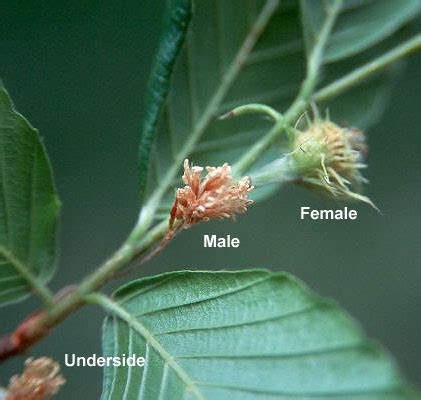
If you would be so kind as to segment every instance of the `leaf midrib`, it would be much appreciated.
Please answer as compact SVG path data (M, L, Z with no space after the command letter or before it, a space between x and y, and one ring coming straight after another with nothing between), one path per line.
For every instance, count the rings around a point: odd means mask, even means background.
M29 286L35 293L39 295L44 302L47 307L51 306L53 302L53 297L48 288L41 282L38 279L27 266L16 257L13 253L3 246L0 246L0 255L6 259L26 282L27 286ZM25 287L23 286L12 288L15 290Z
M194 380L192 380L186 371L182 368L153 335L144 325L130 314L127 310L111 299L101 295L92 295L87 298L91 298L94 302L98 302L105 306L108 310L113 311L116 315L127 323L131 329L133 329L144 338L145 341L152 347L168 366L170 366L185 386L185 390L189 390L198 400L205 400L207 399L203 396Z
M5 177L4 164L3 160L5 159L4 154L4 147L3 140L0 140L0 164L1 184L0 189L2 193L1 194L3 201L5 211L4 214L5 236L5 240L7 246L9 242L9 225L8 218L9 214L8 209L8 204L7 197L5 193Z
M34 196L36 173L36 165L38 153L35 145L34 148L34 152L32 160L31 169L29 191L29 223L27 235L28 235L27 250L26 257L26 261L29 265L33 259L32 255L34 250L33 228L35 224L35 196ZM32 269L36 272L36 265L32 265Z

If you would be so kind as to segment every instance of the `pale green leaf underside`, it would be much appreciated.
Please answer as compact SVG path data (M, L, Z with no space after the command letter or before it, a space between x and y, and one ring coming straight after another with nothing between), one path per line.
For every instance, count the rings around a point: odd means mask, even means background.
M252 0L203 0L195 3L194 12L185 43L176 63L168 98L161 112L156 139L152 151L148 193L152 203L156 201L156 191L165 192L161 204L161 215L167 216L175 187L179 186L182 161L187 157L194 163L200 165L217 165L227 161L232 164L266 132L271 125L261 117L249 116L231 120L219 121L217 117L233 107L250 102L262 102L270 105L282 112L286 110L294 98L305 75L305 36L308 48L322 26L325 17L323 5L330 2L315 0L300 1ZM328 43L324 69L319 88L334 81L389 49L409 34L400 29L418 14L419 0L345 0L332 36ZM332 117L336 122L365 128L379 116L389 92L391 79L389 70L333 101L320 105L323 109L328 106ZM267 152L263 160L269 161L280 154L278 147Z
M0 83L0 305L20 300L29 294L36 281L40 286L52 276L54 266L56 222L59 209L59 203L54 188L51 170L45 151L35 129L31 127L27 120L16 111L4 87Z
M380 1L366 0L344 0L343 11L339 17L327 47L324 58L326 62L334 62L354 55L380 42L398 30L403 25L414 18L419 13L421 4L419 0L384 0ZM326 13L326 8L332 0L325 1L301 0L301 9L303 17L303 26L308 48L312 45L323 23Z
M397 400L414 398L403 382L392 360L382 349L368 341L353 320L334 303L315 296L300 282L286 273L272 273L266 270L250 270L238 272L201 272L181 271L135 281L116 291L115 300L130 316L130 324L116 317L107 317L103 329L103 347L105 356L137 355L146 357L146 366L142 368L105 367L102 400L173 400L202 399L223 400L300 399Z

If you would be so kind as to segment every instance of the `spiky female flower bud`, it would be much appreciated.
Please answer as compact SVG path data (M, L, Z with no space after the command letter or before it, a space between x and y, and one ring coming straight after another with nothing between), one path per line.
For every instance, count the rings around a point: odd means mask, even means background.
M367 151L364 134L360 130L353 128L343 128L328 120L315 119L306 130L297 134L294 143L295 150L292 154L298 177L297 182L339 199L356 199L367 203L376 208L369 198L359 193L363 183L368 182L362 175L360 169L367 167L364 162Z
M60 373L60 365L47 357L42 357L37 359L30 358L25 361L25 368L22 374L13 376L10 381L5 400L48 400L59 391L60 387L66 382Z
M226 163L218 167L206 167L207 175L204 177L200 176L204 168L196 166L190 167L188 159L184 160L184 172L182 179L185 184L183 188L177 189L171 213L169 226L170 232L173 230L175 220L182 220L182 227L187 227L196 223L213 219L217 219L230 218L235 219L235 215L244 213L253 201L248 198L248 194L253 188L249 177L244 177L238 182L234 181L231 175L231 167Z

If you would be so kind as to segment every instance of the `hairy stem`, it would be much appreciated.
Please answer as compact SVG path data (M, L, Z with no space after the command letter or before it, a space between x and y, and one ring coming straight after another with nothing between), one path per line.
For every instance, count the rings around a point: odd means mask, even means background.
M291 161L291 154L286 154L280 158L270 163L261 170L251 175L252 183L257 187L275 183L282 184L294 181L297 177L296 173L296 169L294 166L294 162Z
M105 263L82 283L79 288L79 292L84 295L97 290L112 278L114 274L127 265L140 255L144 253L155 243L164 237L168 229L168 223L166 219L148 232L144 239L137 245L132 241L127 241L114 256Z
M153 244L157 242L164 237L168 229L168 221L163 221L149 231L138 244L127 241L101 266L89 276L78 286L69 291L66 295L57 300L58 301L46 310L42 310L35 313L26 319L18 326L16 330L0 339L0 362L10 357L21 353L47 335L51 329L67 317L82 307L85 303L85 296L99 289L112 279L117 272L128 265L135 259L149 250Z
M271 107L264 104L256 103L251 103L237 107L230 111L220 116L219 119L224 120L230 118L235 117L246 114L254 114L258 113L267 115L269 117L274 121L278 121L283 117L280 113Z

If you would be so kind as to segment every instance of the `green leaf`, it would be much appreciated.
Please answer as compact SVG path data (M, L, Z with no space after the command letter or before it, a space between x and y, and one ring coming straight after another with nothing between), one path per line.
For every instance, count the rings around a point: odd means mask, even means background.
M319 83L320 88L343 77L369 61L381 55L410 36L411 31L406 31L402 28L419 15L421 3L419 0L390 0L386 1L372 0L344 0L341 11L327 45L323 60L326 65ZM387 103L396 76L397 68L389 68L367 81L353 88L348 92L331 102L320 104L321 109L328 108L335 120L343 124L354 125L362 129L369 127L379 118ZM324 23L329 6L332 0L324 1L301 0L301 15L305 41L307 49L311 49L314 42Z
M150 153L154 137L157 131L156 127L160 111L162 107L169 90L170 80L175 61L178 55L184 40L186 32L191 16L191 0L172 0L167 10L164 22L164 27L160 44L151 73L147 89L146 106L144 113L139 153L140 189L141 198L146 185L150 157Z
M325 62L332 62L351 57L380 42L394 33L419 13L421 4L418 0L390 0L384 1L362 0L344 0L341 13L330 38L324 57ZM302 22L308 47L311 48L323 24L329 5L329 1L301 0Z
M207 399L211 400L228 399L336 399L361 400L388 399L393 400L414 398L397 370L393 360L377 345L367 340L355 322L333 302L316 296L298 280L285 273L275 273L265 270L250 270L238 272L201 272L181 271L135 281L117 290L114 301L105 298L103 303L114 315L105 320L103 328L103 342L104 356L111 357L135 354L146 358L146 367L105 367L102 400L138 399L143 400Z
M158 121L155 142L152 149L145 208L141 216L145 226L150 225L158 209L158 216L167 218L175 187L179 187L183 159L188 158L196 165L221 165L224 161L233 164L270 129L270 123L260 116L247 116L221 121L216 117L239 105L255 102L265 103L283 112L290 106L305 75L306 63L306 49L311 47L326 18L323 6L332 2L319 0L299 1L255 0L239 0L225 1L205 0L195 3L194 13L185 42L176 62L169 91ZM411 33L401 28L416 16L419 5L418 0L358 0L344 1L339 18L328 44L324 69L320 81L320 88L348 74L402 41ZM391 87L390 71L386 71L335 101L319 105L323 111L328 106L332 117L339 123L346 123L364 128L379 116ZM280 148L277 144L269 150L254 167L254 170L279 156Z
M28 122L25 118L16 111L8 94L4 87L0 83L0 305L21 300L33 290L47 302L49 301L49 293L43 285L51 278L54 269L56 225L59 208L59 202L54 187L50 165L43 146L38 137L37 132Z

